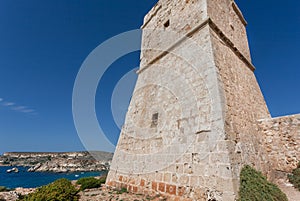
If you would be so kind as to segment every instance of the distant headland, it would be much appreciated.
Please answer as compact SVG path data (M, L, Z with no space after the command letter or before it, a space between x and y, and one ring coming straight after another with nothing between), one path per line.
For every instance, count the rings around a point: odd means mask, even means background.
M97 161L90 153L86 151L82 151L80 152L7 152L0 156L0 166L10 166L14 167L21 166L29 167L28 171L33 172L53 172L57 173L76 172L82 172L99 171L108 170L113 156L113 153L98 151L93 152L93 154L97 154Z

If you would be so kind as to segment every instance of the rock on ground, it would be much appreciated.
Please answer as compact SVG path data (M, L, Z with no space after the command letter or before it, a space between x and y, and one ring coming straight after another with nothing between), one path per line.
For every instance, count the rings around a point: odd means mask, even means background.
M16 201L18 199L18 195L26 195L35 191L35 188L17 188L13 191L5 192L0 192L0 201Z

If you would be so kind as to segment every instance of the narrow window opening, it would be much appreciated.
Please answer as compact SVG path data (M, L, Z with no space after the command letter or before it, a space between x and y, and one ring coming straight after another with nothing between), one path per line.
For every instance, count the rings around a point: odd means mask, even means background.
M164 24L165 29L166 28L170 26L170 20L167 20Z
M152 120L151 127L156 127L158 124L158 118L159 114L158 113L154 113L152 116Z

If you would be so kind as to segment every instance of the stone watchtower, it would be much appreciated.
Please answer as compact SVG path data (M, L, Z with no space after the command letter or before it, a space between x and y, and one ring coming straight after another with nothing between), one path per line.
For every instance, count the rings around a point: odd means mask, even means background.
M262 137L259 133L257 120L271 118L253 72L255 69L251 61L245 26L246 22L240 10L233 0L160 0L145 17L143 27L141 66L138 72L138 79L109 173L107 181L107 186L118 187L125 187L130 191L151 194L157 192L169 196L171 200L235 200L239 186L239 173L244 164L249 164L264 172L268 172L264 151L259 145Z

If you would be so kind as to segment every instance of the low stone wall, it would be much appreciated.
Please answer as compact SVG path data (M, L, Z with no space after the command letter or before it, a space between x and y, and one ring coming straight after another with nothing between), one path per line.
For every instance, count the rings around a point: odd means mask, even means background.
M262 140L262 144L265 148L268 154L272 169L276 171L282 172L289 173L296 167L300 159L300 114L296 114L298 115L293 115L275 118L259 120L259 125L260 133L263 135L261 139Z

